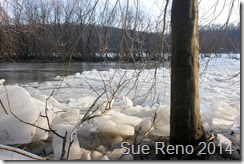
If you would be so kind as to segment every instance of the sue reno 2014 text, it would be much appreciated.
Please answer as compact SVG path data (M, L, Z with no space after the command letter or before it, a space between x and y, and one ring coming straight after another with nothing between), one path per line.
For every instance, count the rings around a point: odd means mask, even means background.
M181 145L165 145L164 142L155 142L155 146L154 147L155 151L152 151L156 154L162 153L163 154L176 154L174 155L181 154L193 154L194 152L194 146L190 145L185 145L187 146ZM232 147L232 143L231 143L227 145L222 143L216 144L213 142L205 143L207 142L201 142L198 144L200 148L197 152L199 155L210 154L214 154L218 148L219 151L218 152L219 154L223 154L224 151L230 154L232 154L233 150ZM132 145L128 142L123 142L121 145L122 149L123 147L124 153L122 154L148 154L151 152L150 149L149 145L136 145L136 146L132 144Z

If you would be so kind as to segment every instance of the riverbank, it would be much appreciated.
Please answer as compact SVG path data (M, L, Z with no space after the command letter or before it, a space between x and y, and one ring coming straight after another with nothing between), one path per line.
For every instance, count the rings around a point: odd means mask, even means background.
M164 67L157 69L137 69L133 70L123 69L111 69L100 71L94 69L90 71L76 72L75 74L64 77L58 75L52 80L41 83L36 82L14 86L7 86L9 96L15 95L13 102L20 105L15 106L17 112L21 105L27 105L29 101L30 108L22 108L20 116L28 114L30 118L39 121L36 123L42 127L48 128L45 118L39 117L38 112L45 116L45 110L48 109L48 115L50 119L52 128L56 130L58 134L64 135L66 129L69 135L77 124L84 120L79 128L75 128L73 139L74 143L70 150L72 152L69 159L76 159L89 160L102 159L119 160L124 151L121 146L121 143L126 142L132 144L149 145L151 148L155 142L163 142L167 145L170 131L169 127L170 105L170 70ZM216 147L221 143L225 145L221 148L216 148L217 151L210 155L209 159L215 160L218 159L240 159L240 76L237 75L240 71L240 60L225 58L218 58L210 60L202 60L200 63L201 68L200 73L200 97L201 115L204 128L208 135L214 134L215 138L213 142ZM10 141L11 136L10 129L5 140L1 140L1 144L9 144L8 141L18 145L20 147L40 156L46 156L56 159L60 159L62 152L61 146L64 141L57 136L34 127L28 134L34 133L34 136L29 135L29 140L21 143L20 140L14 138ZM15 122L5 122L0 124L1 135L7 134L2 130L6 129ZM143 155L143 159L160 159L160 157L150 153L150 155ZM136 155L130 154L126 155L123 159L141 159ZM6 96L2 87L1 93L3 104L7 106ZM14 135L25 138L28 133L24 133L20 131L19 134L13 133ZM228 155L228 150L230 150L230 145L234 155ZM22 128L30 129L29 125L22 124ZM36 112L27 112L32 109L36 109ZM223 150L224 153L220 154L219 150ZM1 113L1 117L4 117L4 113ZM2 125L9 125L3 128ZM24 97L27 99L23 102ZM48 98L51 94L52 98Z

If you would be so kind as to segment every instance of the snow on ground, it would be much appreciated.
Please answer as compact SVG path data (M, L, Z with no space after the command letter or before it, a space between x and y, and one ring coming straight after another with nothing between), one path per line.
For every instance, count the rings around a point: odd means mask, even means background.
M45 110L46 98L54 91L52 97L47 101L48 105L50 121L53 128L64 133L61 127L65 128L69 131L86 115L86 111L92 106L91 110L88 114L91 116L103 114L99 117L95 117L84 123L81 126L75 133L75 140L74 151L80 148L82 153L71 158L90 159L95 155L97 159L108 158L103 156L107 154L109 159L114 158L110 156L116 148L120 148L119 146L122 141L133 136L137 130L141 127L140 134L146 134L151 137L169 136L170 94L170 70L162 67L157 69L132 70L118 69L110 69L107 71L100 71L94 70L90 71L86 71L65 77L62 82L62 77L58 77L51 81L39 84L36 82L22 85L21 91L25 88L32 98L28 97L30 103L34 103L33 112L38 111L43 115ZM223 57L221 58L211 59L208 63L206 58L200 62L200 103L203 124L206 131L211 131L215 133L221 133L231 140L235 145L240 146L240 76L236 76L240 71L240 61ZM54 137L53 146L55 159L60 156L60 138ZM34 140L47 139L48 134L38 128ZM38 122L42 127L48 128L46 120L39 117ZM2 131L9 122L5 120L5 122L0 124ZM97 101L98 94L102 94L105 89L106 93ZM156 112L157 116L155 117L156 123L151 127ZM96 149L98 153L91 152L90 149ZM22 107L23 113L32 109L26 108L24 111ZM20 94L17 99L23 101L22 97ZM32 119L36 120L37 117L34 113ZM88 140L94 138L97 143ZM0 140L4 145L9 143L1 140ZM104 135L98 139L99 133ZM8 86L10 90L12 86Z

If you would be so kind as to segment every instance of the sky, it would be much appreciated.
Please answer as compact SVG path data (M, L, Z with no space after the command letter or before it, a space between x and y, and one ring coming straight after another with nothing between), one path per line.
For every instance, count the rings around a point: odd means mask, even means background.
M201 25L214 24L224 24L228 20L228 16L230 12L231 13L229 21L229 23L232 23L236 24L239 22L240 18L239 14L240 8L240 0L199 0L199 24ZM145 14L153 18L157 17L161 12L162 14L162 9L164 9L165 1L167 0L139 0L140 4L140 9L146 12L145 13ZM130 4L134 4L136 0L129 0ZM231 11L230 9L233 2L233 7ZM125 3L126 3L126 0L120 0ZM169 12L171 7L171 5L170 5L168 9ZM116 0L110 0L111 2ZM169 1L172 2L172 0Z
M240 2L244 0L198 0L199 4L199 25L202 26L212 24L223 24L227 22L229 13L231 13L230 15L229 24L231 23L238 24L240 20ZM138 1L140 5L140 10L143 11L144 15L149 18L153 20L162 20L162 15L166 0L124 0L120 0L121 4L125 5L127 1L129 1L130 7L132 8L136 8L134 4ZM168 0L170 1L170 5L168 7L168 15L167 20L170 21L170 13L172 0ZM109 0L110 4L115 4L116 0ZM99 1L102 5L106 0L99 0ZM7 0L0 0L0 2L5 1L9 1ZM51 0L42 0L45 1L53 1ZM230 10L232 5L234 5L233 6L232 10ZM161 17L157 17L160 16L161 14Z

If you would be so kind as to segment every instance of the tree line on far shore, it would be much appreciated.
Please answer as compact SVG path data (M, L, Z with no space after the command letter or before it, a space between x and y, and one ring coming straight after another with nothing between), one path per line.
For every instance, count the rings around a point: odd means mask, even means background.
M148 61L161 59L170 60L171 34L169 29L163 35L161 26L156 22L156 24L135 6L134 10L128 6L122 6L117 4L111 5L105 3L102 9L97 3L98 1L74 1L67 3L64 1L44 1L40 0L34 1L16 1L0 2L0 61L30 61L55 62L78 61L103 61L107 60L120 61ZM225 26L215 25L199 27L200 53L240 53L240 25L231 25ZM161 54L163 44L164 54Z

